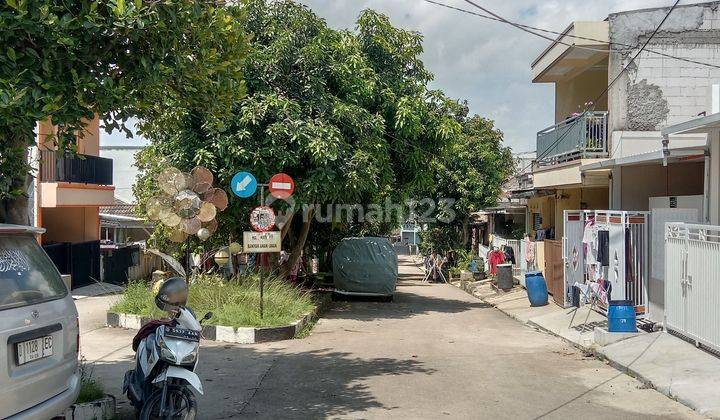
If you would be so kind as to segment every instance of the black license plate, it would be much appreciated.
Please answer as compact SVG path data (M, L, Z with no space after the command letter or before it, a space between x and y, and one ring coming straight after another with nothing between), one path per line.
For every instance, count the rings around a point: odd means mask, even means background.
M165 327L165 336L168 337L180 339L188 341L200 342L200 332L187 329L171 327Z

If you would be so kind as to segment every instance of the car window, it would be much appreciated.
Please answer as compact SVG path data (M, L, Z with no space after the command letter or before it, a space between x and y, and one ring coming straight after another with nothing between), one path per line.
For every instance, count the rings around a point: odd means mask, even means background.
M28 235L0 235L0 310L29 305L66 296L67 290L52 262L47 256L33 237Z

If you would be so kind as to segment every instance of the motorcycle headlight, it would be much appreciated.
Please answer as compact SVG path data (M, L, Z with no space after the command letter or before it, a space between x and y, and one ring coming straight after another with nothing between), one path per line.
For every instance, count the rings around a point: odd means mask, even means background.
M175 356L173 352L168 348L164 340L160 337L158 340L158 345L160 349L160 359L166 361L170 363L176 363Z
M191 364L195 362L197 358L198 352L198 347L196 347L193 351L184 356L181 362L181 364Z

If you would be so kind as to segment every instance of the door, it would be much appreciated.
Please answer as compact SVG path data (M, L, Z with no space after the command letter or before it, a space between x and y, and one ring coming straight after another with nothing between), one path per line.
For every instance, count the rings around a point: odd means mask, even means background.
M564 282L564 275L562 247L561 241L545 240L545 275L549 293L553 296L553 299L557 305L564 307L564 297L565 293Z
M584 211L578 211L564 210L564 229L563 244L564 284L564 306L570 306L571 302L572 287L576 283L585 284L584 273L585 261L583 243L583 237L585 224Z

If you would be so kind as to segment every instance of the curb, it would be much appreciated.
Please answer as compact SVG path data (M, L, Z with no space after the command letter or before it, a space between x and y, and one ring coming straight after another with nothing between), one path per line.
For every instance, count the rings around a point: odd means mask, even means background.
M331 293L323 293L319 298L315 310L288 325L276 327L235 327L207 325L203 326L202 337L207 340L243 344L252 344L293 339L309 324L316 320L332 303ZM130 329L139 329L144 325L150 322L152 318L132 314L116 313L107 311L107 326Z
M64 419L79 420L113 419L116 414L116 399L113 395L107 394L105 397L88 403L74 404L65 410L64 415Z
M547 334L560 338L565 342L583 352L597 359L606 363L611 367L622 373L634 378L647 387L653 389L671 399L676 401L697 412L704 415L700 408L694 402L673 393L669 387L663 386L658 386L642 374L630 366L626 366L613 360L608 357L599 349L595 347L586 347L551 331L530 320L526 322L500 309L495 305L482 298L471 293L467 284L463 281L459 286L455 286L476 298L490 305L507 316L525 325Z

